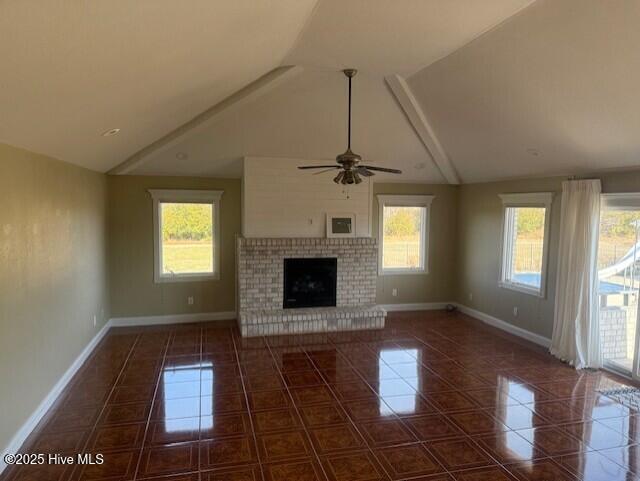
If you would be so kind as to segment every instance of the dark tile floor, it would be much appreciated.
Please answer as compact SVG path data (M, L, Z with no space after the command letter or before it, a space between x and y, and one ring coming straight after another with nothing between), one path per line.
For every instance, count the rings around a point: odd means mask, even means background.
M71 454L80 453L104 454L104 465L50 465L8 468L1 479L15 481L118 480L149 479L181 481L335 481L413 480L450 481L545 480L633 481L640 475L640 415L598 394L597 389L619 384L620 380L603 373L579 373L554 360L541 349L487 327L463 315L437 312L391 314L385 331L243 339L231 324L209 323L112 330L24 446L22 452Z

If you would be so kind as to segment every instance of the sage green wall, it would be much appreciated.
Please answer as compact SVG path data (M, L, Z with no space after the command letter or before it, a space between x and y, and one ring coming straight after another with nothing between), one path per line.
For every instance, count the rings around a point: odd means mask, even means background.
M0 143L0 290L0 418L0 453L36 409L48 393L103 325L109 317L107 246L107 176ZM94 328L93 315L98 322Z
M237 179L225 179L149 176L109 176L110 220L109 224L111 289L111 305L112 317L130 317L230 311L235 311L235 236L241 232L241 181ZM221 264L220 279L194 282L154 283L154 272L152 202L148 189L200 189L223 190L220 207L221 242L220 259ZM189 306L187 300L189 296L194 296L194 304Z
M109 177L0 143L0 306L0 385L12 389L0 389L0 448L7 444L108 318L230 311L235 310L235 236L241 232L241 180L235 179L129 176ZM429 230L429 274L378 277L377 301L382 304L444 302L453 300L548 338L552 332L560 209L561 177L457 186L409 184L374 184L374 194L434 194ZM155 284L153 280L153 238L151 188L224 190L221 202L221 273L220 280ZM532 192L551 191L558 193L552 205L547 290L544 300L497 287L503 211L498 194L509 192ZM640 171L599 175L605 192L631 192L640 190ZM378 204L373 198L372 234L378 236ZM517 318L511 313L515 305L520 309ZM194 296L194 305L188 306L187 296ZM393 288L398 288L398 297L390 295Z
M432 185L396 183L375 183L374 188L374 195L372 217L372 235L378 237L378 207L376 194L435 195L431 208L431 218L428 232L429 238L428 273L411 275L391 275L379 276L377 282L377 303L384 304L425 303L438 302L451 302L455 300L456 292L455 278L457 225L456 220L459 187L455 186L436 184ZM396 298L391 295L394 288L398 290Z
M462 304L545 337L551 337L553 318L557 254L559 238L560 196L562 178L551 178L520 181L461 185L460 190L458 217L457 275L458 283L457 300ZM501 245L502 241L503 205L498 195L511 192L556 192L551 207L549 251L548 258L546 296L542 298L499 287ZM513 316L513 309L518 306L518 316ZM471 293L474 299L469 299Z
M545 337L552 337L559 239L561 196L561 184L565 177L548 178L461 185L459 189L457 251L457 302ZM544 299L498 287L502 238L503 209L499 194L517 192L555 192L551 210L551 217L546 294ZM640 171L629 171L585 176L585 178L601 178L603 193L640 192ZM518 316L513 315L513 307L518 307ZM471 293L474 299L468 298Z

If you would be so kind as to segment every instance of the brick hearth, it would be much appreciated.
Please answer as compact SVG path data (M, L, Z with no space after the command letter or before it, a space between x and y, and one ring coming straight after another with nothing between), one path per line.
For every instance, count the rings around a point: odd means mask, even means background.
M378 252L377 241L373 238L332 239L322 238L239 238L237 245L239 297L238 302L240 330L243 336L251 336L293 333L320 332L382 328L386 314L383 309L375 305ZM336 307L293 309L283 309L284 258L311 258L315 257L337 257L337 290Z

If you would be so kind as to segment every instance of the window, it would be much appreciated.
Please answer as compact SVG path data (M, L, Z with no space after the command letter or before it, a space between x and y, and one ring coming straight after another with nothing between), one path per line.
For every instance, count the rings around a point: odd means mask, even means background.
M379 271L380 275L389 274L398 274L427 273L428 235L429 209L434 196L426 195L378 195L379 213Z
M154 282L166 282L211 279L219 278L220 239L219 232L219 202L223 191L183 190L155 190L149 190L153 200L154 238Z
M602 194L598 247L598 285L600 341L603 361L606 366L627 376L638 377L639 362L637 337L640 284L640 194L628 193Z
M504 207L503 246L500 286L543 297L545 296L546 264L549 224L549 210L553 195L552 193L529 193L525 194L500 194Z

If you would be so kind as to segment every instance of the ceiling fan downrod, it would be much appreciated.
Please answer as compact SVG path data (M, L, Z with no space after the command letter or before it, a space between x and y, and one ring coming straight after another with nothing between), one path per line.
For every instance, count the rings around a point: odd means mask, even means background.
M336 157L337 165L311 166L300 166L299 169L327 169L329 170L340 169L338 175L332 179L337 184L348 185L355 184L359 184L363 182L361 176L370 177L376 174L372 171L380 171L399 174L401 170L359 165L363 157L351 151L351 136L352 130L351 126L352 112L352 79L357 73L356 69L351 68L342 70L344 74L348 79L348 119L347 142L347 150Z

